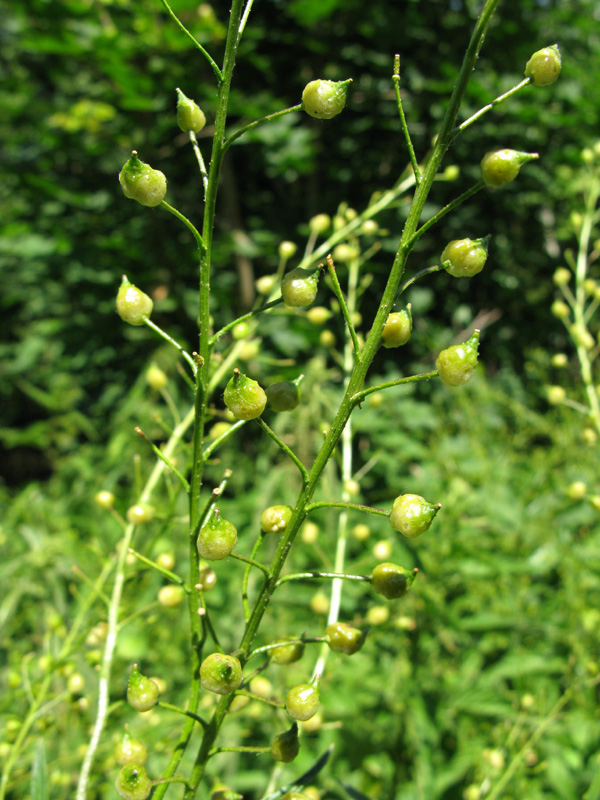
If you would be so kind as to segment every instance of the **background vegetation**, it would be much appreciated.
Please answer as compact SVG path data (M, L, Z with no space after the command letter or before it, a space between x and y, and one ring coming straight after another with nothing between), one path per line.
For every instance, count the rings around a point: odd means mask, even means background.
M334 754L318 785L326 798L346 797L340 781L372 797L465 799L472 785L489 797L509 772L504 797L600 798L595 688L585 681L599 673L600 528L593 505L566 492L574 480L587 483L587 498L599 491L597 447L581 444L581 420L569 408L548 408L545 384L577 385L576 362L559 372L550 364L554 352L574 350L549 308L556 291L550 278L574 240L572 212L580 209L581 150L595 141L599 127L600 11L594 0L523 0L497 14L468 92L464 117L518 81L531 52L558 40L564 57L563 75L551 89L523 91L459 140L451 155L459 176L440 182L432 198L442 206L477 177L480 154L499 145L540 152L540 159L503 191L478 196L421 241L414 259L431 265L448 239L494 233L487 268L471 283L436 275L410 295L415 315L410 368L431 364L435 353L479 316L490 325L482 346L484 368L469 386L454 393L432 384L388 394L382 407L366 404L356 417L356 453L375 464L360 482L364 502L385 504L407 486L445 504L434 534L411 546L389 538L394 560L422 571L413 590L382 622L374 596L352 587L344 594L348 615L373 626L365 649L348 661L332 661L322 689L326 702L322 728L308 732L291 774L298 774L333 742ZM156 320L181 340L193 343L197 269L188 237L165 213L142 213L123 199L115 177L132 147L167 176L179 209L193 217L199 201L185 138L174 125L175 86L196 99L211 118L212 87L207 70L154 0L29 0L5 8L2 36L0 119L4 166L0 190L0 263L3 279L0 402L1 540L0 663L8 665L1 675L0 756L8 750L32 689L46 676L87 592L82 574L94 579L119 538L119 527L92 502L98 489L114 490L124 511L134 494L136 456L145 472L153 462L132 430L135 424L160 441L159 416L169 418L161 396L149 390L143 375L153 359L169 374L172 402L180 408L188 399L171 355L143 330L126 328L115 318L114 297L123 271L155 297ZM354 80L342 124L326 125L295 114L258 130L228 156L218 212L219 245L213 314L220 323L252 304L255 278L274 271L281 239L304 242L313 213L335 213L341 199L358 209L396 177L408 159L400 141L391 78L393 54L400 49L403 95L416 150L425 154L448 98L479 2L401 2L349 0L272 0L257 4L241 51L232 97L232 120L245 122L298 102L304 83L316 77ZM86 616L79 649L62 671L51 672L54 701L39 718L15 773L11 797L27 797L34 742L44 741L54 798L70 798L90 724L98 650L88 633L103 618L100 604ZM295 362L307 373L301 411L279 422L315 448L314 419L326 421L341 381L333 348L319 348L320 331L301 315L291 321L274 317L250 363L253 375L285 376ZM170 700L184 702L186 626L178 611L153 605L122 632L115 678L122 683L135 659L168 682ZM223 449L217 470L234 463L233 496L243 495L248 525L274 500L285 502L287 474L264 441L251 435ZM94 780L98 799L114 796L112 738L127 721L155 738L147 742L158 774L178 728L160 713L138 722L124 705L115 707ZM172 5L200 41L220 51L228 6L178 0ZM314 586L282 589L269 621L276 630L314 628ZM376 280L388 270L405 211L402 203L381 219L380 249L368 263ZM245 797L260 798L266 770L234 755L223 770ZM154 602L161 580L133 566L124 615ZM158 518L151 530L154 552L185 559L181 527L166 528ZM330 517L322 515L318 542L299 549L296 567L331 558ZM250 741L269 739L273 715L259 707L231 735ZM385 519L366 542L353 541L350 565L368 571L375 543L389 539ZM219 608L238 602L236 566L227 564L210 599ZM84 676L84 690L68 692L69 669ZM378 370L395 375L394 354L381 354ZM375 300L366 289L360 312L369 321ZM334 318L327 325L341 342L343 326ZM282 670L278 694L291 679Z

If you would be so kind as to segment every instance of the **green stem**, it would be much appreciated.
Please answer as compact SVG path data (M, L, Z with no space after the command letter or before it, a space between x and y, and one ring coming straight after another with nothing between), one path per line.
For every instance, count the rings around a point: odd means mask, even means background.
M173 20L182 31L191 41L196 48L199 49L210 65L218 81L222 79L221 71L216 63L205 49L185 27L173 11L167 1L168 0L161 0L163 5Z
M293 462L299 470L302 476L303 484L305 484L308 480L308 472L306 468L295 454L262 419L260 416L255 420L262 429L282 450Z
M499 104L505 100L512 96L523 88L531 83L531 78L526 78L504 93L497 97L488 104L480 109L473 115L454 129L452 133L452 141L468 127Z
M233 747L220 747L212 749L209 753L209 759L220 753L248 753L263 754L271 751L269 746L259 746L255 747L251 746L235 746Z
M179 211L163 200L160 205L171 213L178 219L190 230L196 241L199 250L203 250L205 246L202 238L199 232L191 222L182 214Z
M484 188L485 184L480 180L467 190L444 207L418 229L410 241L411 248L421 236L438 222L445 216L468 199Z
M243 127L230 136L226 141L224 145L224 150L227 151L234 141L250 130L251 130L263 124L288 114L302 110L302 103L273 113L252 122Z
M318 501L307 505L305 509L307 514L316 509L323 508L341 508L345 510L352 509L377 515L388 516L390 512L385 510L356 503L352 503L348 501Z
M194 376L197 372L196 364L193 359L182 346L177 343L173 338L148 318L146 317L143 321L145 325L146 325L153 330L160 336L176 348L190 365Z
M333 572L305 572L285 575L278 580L277 587L287 582L299 580L322 579L335 580L333 579L367 582L371 583L371 576L355 575L345 573ZM254 650L253 654L258 652Z
M164 452L155 445L137 425L134 430L150 447L154 453L170 470L178 479L186 492L189 492L189 484L183 475L179 472L170 459L165 456Z
M257 695L248 690L238 690L235 694L244 696L256 701L265 703L265 704L282 709L285 708L285 704L279 701L259 695Z
M222 328L213 335L210 340L210 345L212 346L223 336L230 330L240 323L257 315L271 308L283 303L283 297L278 298L266 303L259 307L239 317Z
M208 186L208 174L202 153L200 149L195 131L191 130L189 132L189 136L198 164L201 176L205 199ZM201 236L200 239L202 241Z
M248 421L244 420L240 420L233 424L230 429L229 429L222 434L209 445L204 448L204 460L207 461L214 450L236 432L241 427Z
M331 255L327 255L327 263L328 271L333 284L334 292L339 303L351 338L355 357L358 358L360 354L360 347L350 312L342 291L337 275L334 263Z
M160 701L156 704L160 707L188 717L199 723L203 728L206 728L208 724L202 717L178 706L168 703Z
M245 571L242 583L242 602L244 613L244 619L246 623L250 616L250 611L248 599L248 587L252 564L248 562L248 566ZM252 561L254 561L254 557L257 553L263 540L263 534L261 533L257 538L254 544L251 554Z
M257 568L265 574L269 576L269 571L267 567L254 559L250 557L242 555L233 551L229 556L233 558L248 564Z
M418 280L427 275L440 271L444 268L441 264L436 264L419 271L420 272L415 273L408 279L402 283L398 291L398 296L401 296L406 290L408 288Z
M438 376L438 371L436 370L430 372L397 379L370 387L357 393L352 399L354 404L360 404L368 395L391 387L429 380Z
M175 573L167 569L162 567L158 564L130 547L127 552L133 555L140 561L158 572L169 579L172 582L182 586L187 592L189 589L182 578Z
M394 83L397 105L402 129L409 153L411 162L417 186L419 185L422 179L421 173L418 165L403 108L400 90L400 54L394 55L394 72L392 78Z

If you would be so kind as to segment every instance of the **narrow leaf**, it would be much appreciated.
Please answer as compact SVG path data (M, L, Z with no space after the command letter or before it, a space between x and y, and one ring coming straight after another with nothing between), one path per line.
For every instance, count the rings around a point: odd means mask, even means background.
M47 768L45 752L43 740L38 740L36 747L33 765L31 785L31 800L49 800L47 776Z

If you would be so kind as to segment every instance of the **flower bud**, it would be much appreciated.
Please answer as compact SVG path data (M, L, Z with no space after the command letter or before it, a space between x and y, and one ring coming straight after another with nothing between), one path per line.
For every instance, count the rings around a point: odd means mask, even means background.
M286 274L281 283L281 291L284 303L291 307L302 307L310 305L314 300L317 294L318 286L319 270L309 270L301 268L295 268Z
M222 518L218 509L215 508L207 521L202 527L199 532L197 542L197 548L201 557L209 561L214 560L222 560L231 554L237 542L237 529L232 523Z
M143 675L139 670L137 664L134 664L129 676L127 688L127 702L136 710L142 712L147 711L154 707L158 700L159 689L155 682Z
M311 233L316 234L321 234L325 232L330 228L331 224L331 219L329 215L325 214L318 214L311 218L308 223Z
M262 513L260 522L261 526L261 530L265 533L281 533L286 529L291 518L293 512L291 507L286 505L276 505L265 509Z
M132 325L137 326L144 324L144 320L150 317L153 306L153 302L151 298L135 286L128 280L127 276L123 275L121 284L117 294L116 303L117 311L122 320Z
M555 44L535 52L527 62L524 73L526 77L530 78L535 87L540 87L550 85L556 81L561 71L561 55L557 44Z
M409 303L406 308L399 312L390 313L384 325L381 336L384 348L393 348L402 346L408 342L410 338L412 329L412 323L411 306Z
M552 405L558 405L562 403L566 398L566 394L565 389L561 386L556 385L546 387L546 393L548 402Z
M351 80L336 82L319 79L308 83L302 93L302 102L304 110L311 116L320 119L330 119L339 114L344 109L348 88Z
M152 520L155 511L149 505L137 504L132 506L127 510L126 515L127 520L130 524L137 525L146 523Z
M224 393L224 400L225 404L238 420L250 420L259 417L264 410L267 402L267 395L258 382L244 375L235 369L234 374L228 383Z
M385 562L378 565L373 571L371 577L373 590L387 599L395 599L403 596L410 588L416 577L416 572L407 570L400 566L389 562Z
M113 507L115 501L115 497L113 493L107 490L101 490L96 494L94 499L96 504L102 508L109 509Z
M452 277L472 277L482 270L487 258L488 252L489 236L473 240L468 238L451 241L445 248L441 256L441 264Z
M234 656L216 653L205 658L201 665L200 672L201 683L204 689L222 695L228 694L236 690L242 682L242 669L240 661Z
M192 100L184 95L184 93L177 87L177 123L180 129L185 133L192 131L196 133L200 132L205 126L206 122L206 117L198 105Z
M266 296L270 294L274 290L276 282L276 279L274 275L267 275L259 277L255 282L256 289L259 294Z
M282 241L279 246L278 251L280 258L284 260L288 260L294 256L297 250L297 246L294 242L288 241Z
M147 775L144 766L138 763L131 763L122 767L115 781L115 786L119 796L125 800L146 800L150 795L152 788L152 782Z
M135 150L122 169L119 175L119 180L124 193L127 198L135 200L146 207L156 207L163 201L167 190L167 183L165 175L161 172L154 169L139 159Z
M572 275L571 271L565 267L558 267L555 271L553 275L553 279L554 283L558 286L563 286L569 283L571 279Z
M468 340L460 344L454 345L440 352L435 362L435 366L443 383L449 386L454 387L466 384L473 377L477 364L479 332L477 328Z
M429 504L422 496L408 493L398 496L394 501L389 519L392 528L409 538L414 538L427 531L442 504Z
M559 319L563 319L567 318L570 314L570 310L568 305L564 301L557 299L552 303L551 308L551 313Z
M539 157L537 153L529 153L521 152L509 149L503 149L486 153L481 162L481 176L483 181L487 186L495 188L502 186L513 181L517 176L521 167L526 163Z
M553 367L558 368L562 368L566 367L568 363L568 359L566 353L557 353L552 356L551 363Z
M278 761L288 763L294 760L298 754L300 748L300 744L298 736L298 724L294 722L290 730L277 735L272 741L270 751L273 758Z

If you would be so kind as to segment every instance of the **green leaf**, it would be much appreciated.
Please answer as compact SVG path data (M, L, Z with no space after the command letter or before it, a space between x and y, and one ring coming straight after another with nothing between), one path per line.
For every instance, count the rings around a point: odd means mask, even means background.
M31 785L31 800L49 800L47 774L47 767L43 740L39 739L37 743L34 758Z

